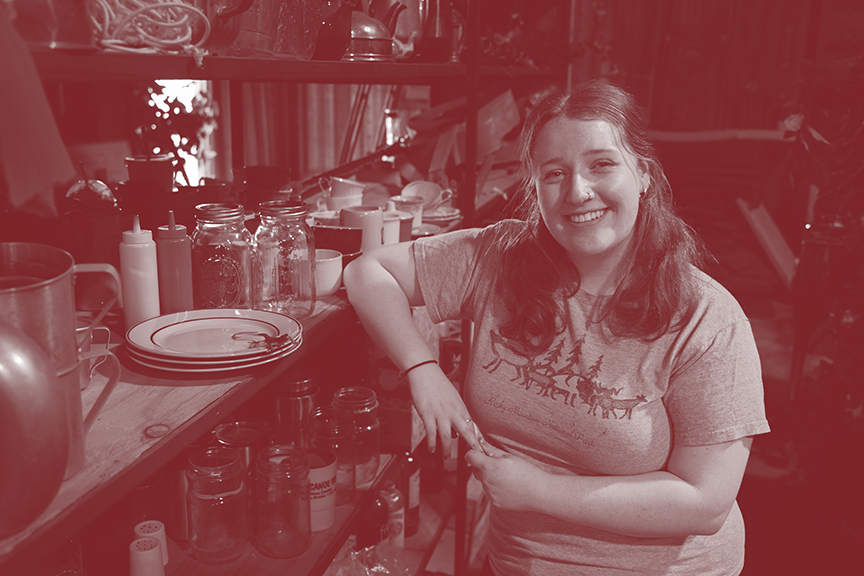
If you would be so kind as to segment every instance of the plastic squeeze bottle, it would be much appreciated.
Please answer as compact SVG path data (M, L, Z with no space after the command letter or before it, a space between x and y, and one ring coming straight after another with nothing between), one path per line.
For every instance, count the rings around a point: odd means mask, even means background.
M169 314L193 309L191 238L187 235L185 226L176 224L173 211L168 212L168 224L157 227L156 246L158 269L160 310L162 314Z
M152 238L151 231L141 229L138 214L133 217L133 229L124 231L119 248L120 256L122 292L126 325L128 329L143 321L160 315L158 271L156 245Z

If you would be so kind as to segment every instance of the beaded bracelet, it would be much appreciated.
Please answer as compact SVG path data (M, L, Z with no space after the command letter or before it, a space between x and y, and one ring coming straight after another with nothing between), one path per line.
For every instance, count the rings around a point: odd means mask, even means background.
M405 378L409 372L421 366L434 363L437 364L437 360L432 359L423 361L413 365L406 369L401 372L400 378Z

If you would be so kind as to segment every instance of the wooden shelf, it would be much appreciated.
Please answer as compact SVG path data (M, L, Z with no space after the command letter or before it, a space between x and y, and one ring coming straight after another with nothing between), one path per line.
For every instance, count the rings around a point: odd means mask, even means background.
M245 369L216 378L209 375L169 373L143 368L128 359L121 348L116 350L122 366L120 379L95 421L86 439L86 464L84 469L63 483L54 499L45 511L20 533L0 541L0 571L3 575L26 574L30 564L39 560L41 554L68 540L153 473L161 469L186 447L218 424L225 415L233 411L280 375L329 335L357 319L341 291L333 296L319 300L313 316L302 322L304 342L298 350L285 358L262 367ZM107 379L98 373L93 382L81 395L86 414Z
M362 62L296 60L275 58L252 58L205 56L199 66L191 56L163 54L135 54L103 51L73 52L33 48L31 53L42 80L65 81L186 79L264 82L366 84L417 84L422 85L439 82L465 82L468 68L462 64ZM480 76L508 78L554 77L552 73L528 69L511 69L498 66L490 66L479 69Z

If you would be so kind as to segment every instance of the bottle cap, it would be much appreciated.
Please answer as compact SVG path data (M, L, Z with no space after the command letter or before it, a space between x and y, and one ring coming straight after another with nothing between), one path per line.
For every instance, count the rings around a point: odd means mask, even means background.
M169 210L168 217L168 223L169 224L157 227L157 239L169 239L184 238L186 235L186 226L176 224L173 210Z
M125 243L137 244L146 243L152 241L152 233L148 230L142 230L140 226L139 216L136 214L133 218L133 226L132 230L123 231L122 236L122 241Z

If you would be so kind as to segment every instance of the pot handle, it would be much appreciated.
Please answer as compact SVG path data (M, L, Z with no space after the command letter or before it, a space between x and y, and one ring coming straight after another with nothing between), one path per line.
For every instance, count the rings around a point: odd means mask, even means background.
M234 16L242 13L248 10L254 2L254 0L239 0L237 3L229 7L219 7L217 10L218 14L215 18L219 20L218 24L225 22Z
M112 392L119 379L121 372L121 366L118 358L109 350L96 350L79 354L79 362L92 358L103 357L114 366L114 370L83 421L83 430L85 436L87 434L95 419L108 397Z
M104 263L77 263L73 265L73 274L82 273L107 273L115 280L116 292L114 296L107 301L98 315L94 319L89 327L78 335L79 342L77 344L80 346L85 339L89 338L94 327L99 324L104 317L116 301L122 308L122 294L120 277L115 267L110 264Z

